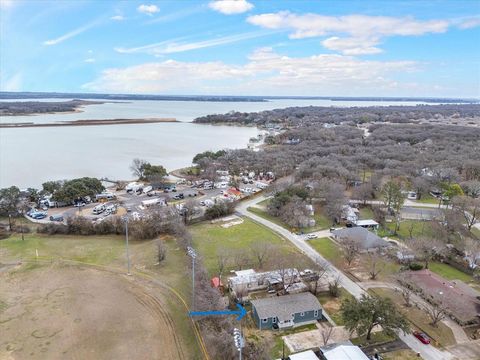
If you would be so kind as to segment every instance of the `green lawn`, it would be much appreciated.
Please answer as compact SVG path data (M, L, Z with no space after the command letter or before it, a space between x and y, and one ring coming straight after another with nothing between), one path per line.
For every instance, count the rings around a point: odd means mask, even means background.
M426 194L428 195L423 195L421 199L419 200L412 200L419 203L428 204L437 204L438 206L439 201L440 200L436 198L431 196L432 195Z
M332 262L336 262L342 258L342 254L341 250L331 239L327 238L321 238L317 239L312 239L307 242L318 252L324 257L328 260Z
M265 210L261 209L257 207L249 207L247 210L257 215L278 225L281 226L290 231L298 231L298 229L294 229L284 222L279 218L271 215ZM321 230L328 229L331 225L331 221L320 211L316 211L313 217L316 221L316 225L312 227L301 229L304 233L308 233ZM269 201L268 199L258 203L261 204Z
M429 264L429 269L433 272L449 280L460 280L468 283L474 281L472 276L461 271L447 264L438 262L434 262Z
M235 253L243 250L249 258L247 266L256 267L255 261L248 250L256 243L262 241L271 245L273 249L283 255L292 254L292 266L297 266L310 264L308 258L301 256L295 247L287 240L278 235L267 228L247 218L243 218L244 223L227 228L221 227L220 223L203 223L191 226L190 228L193 238L194 246L203 258L204 263L210 275L214 274L218 271L217 260L217 256L220 250L230 256L225 271L234 270L236 267L234 259ZM267 258L267 262L275 262L275 258L271 256ZM305 264L298 264L300 262Z
M413 225L412 235L413 237L424 236L434 236L430 221L405 220L400 222L400 227L397 233L400 237L405 238L410 238L410 229ZM387 224L388 229L393 232L396 226L395 221Z
M371 334L371 339L367 341L366 336L351 339L351 342L355 345L359 346L363 346L375 344L380 344L392 341L396 339L396 337L387 335L385 332L381 331L377 332L375 332Z
M60 235L52 236L36 234L25 234L25 241L22 242L20 234L16 234L7 239L0 241L0 251L5 249L7 254L5 258L13 260L20 259L32 260L36 258L36 250L40 259L67 259L95 264L109 264L125 255L125 245L123 236L76 236ZM139 242L130 242L132 249L139 245Z
M447 346L455 344L455 339L451 329L442 323L439 323L436 328L430 325L431 320L428 316L426 312L413 306L408 308L404 306L404 302L401 296L396 292L394 290L382 288L375 288L368 291L383 297L388 297L395 303L397 307L415 327L426 333L431 338L436 342L443 346Z
M359 218L362 220L373 219L374 217L374 215L372 209L369 207L363 207L359 209L360 215L359 213Z

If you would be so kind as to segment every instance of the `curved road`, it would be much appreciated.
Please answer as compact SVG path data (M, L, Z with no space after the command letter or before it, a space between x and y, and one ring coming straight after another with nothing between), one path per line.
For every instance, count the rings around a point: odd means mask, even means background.
M263 195L250 200L240 202L236 209L238 213L251 219L269 228L282 236L288 240L300 250L304 254L316 263L323 263L328 264L327 276L332 279L338 278L340 283L349 293L358 298L367 292L358 284L351 280L333 265L324 258L305 241L303 237L297 235L278 225L248 211L248 208L266 199ZM443 351L432 346L427 346L423 344L411 334L398 333L399 338L409 346L414 351L420 354L423 359L428 360L452 360L456 358L448 351ZM317 232L321 236L329 236L328 231Z

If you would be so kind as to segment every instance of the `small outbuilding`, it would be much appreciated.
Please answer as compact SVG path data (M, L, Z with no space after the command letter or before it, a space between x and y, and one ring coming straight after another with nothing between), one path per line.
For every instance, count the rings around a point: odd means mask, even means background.
M353 345L350 341L328 345L320 348L321 355L320 359L325 360L369 360L368 356L357 346Z

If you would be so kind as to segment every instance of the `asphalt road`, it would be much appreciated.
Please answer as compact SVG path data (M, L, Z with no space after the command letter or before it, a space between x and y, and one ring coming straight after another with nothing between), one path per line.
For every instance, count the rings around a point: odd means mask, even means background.
M246 209L268 198L262 195L251 200L245 201L240 203L236 210L240 214L249 218L267 227L281 235L287 239L303 253L315 262L320 263L328 264L327 276L333 279L338 278L341 286L351 294L357 298L367 293L359 284L352 281L332 264L324 258L305 242L305 236L298 236L280 226L254 214ZM423 359L428 360L450 360L456 358L450 353L436 348L430 345L424 345L412 335L399 332L398 337L414 351L420 354ZM323 232L317 232L322 235Z

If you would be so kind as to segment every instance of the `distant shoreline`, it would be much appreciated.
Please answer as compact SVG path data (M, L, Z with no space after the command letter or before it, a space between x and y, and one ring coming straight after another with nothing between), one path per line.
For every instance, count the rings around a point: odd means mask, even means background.
M104 119L82 120L71 121L51 123L35 123L31 122L25 123L0 123L0 128L20 128L43 127L53 127L76 126L93 126L112 125L135 124L141 124L164 123L169 123L180 122L174 118L148 118L146 119Z

